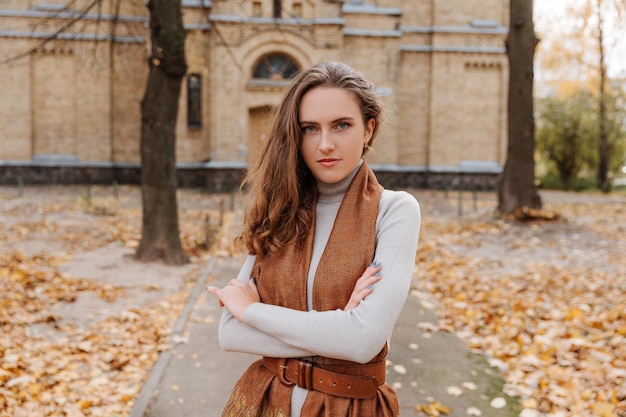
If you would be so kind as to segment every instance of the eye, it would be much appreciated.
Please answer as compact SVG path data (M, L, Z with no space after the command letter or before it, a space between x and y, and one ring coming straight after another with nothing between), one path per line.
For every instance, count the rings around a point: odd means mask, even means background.
M346 122L339 122L337 125L337 129L342 130L344 130L350 127L350 124Z
M317 130L316 129L315 126L309 125L305 126L302 126L301 128L302 132L306 134L313 133Z

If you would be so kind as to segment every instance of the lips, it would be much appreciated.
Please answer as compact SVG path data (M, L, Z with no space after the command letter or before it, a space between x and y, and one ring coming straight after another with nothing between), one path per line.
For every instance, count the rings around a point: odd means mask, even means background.
M340 160L339 159L329 158L326 158L318 160L318 163L322 166L327 168L335 166Z

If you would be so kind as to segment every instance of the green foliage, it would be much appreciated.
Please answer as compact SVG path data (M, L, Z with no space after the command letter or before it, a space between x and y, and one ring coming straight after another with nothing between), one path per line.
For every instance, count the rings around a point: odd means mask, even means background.
M541 179L543 187L581 190L589 188L590 179L597 170L599 161L598 146L599 137L598 96L589 91L580 89L567 97L552 96L540 99L536 102L537 114L536 144L539 157L548 167L548 174ZM611 178L618 175L626 157L626 108L624 104L624 94L612 92L604 96L607 104L606 122L608 137L609 172Z
M594 151L593 144L597 135L597 123L595 123L593 98L588 91L579 91L568 98L550 97L539 100L537 106L539 113L536 136L537 149L542 157L547 161L550 168L558 174L560 182L565 189L569 189L572 180L576 178L582 170L594 164Z
M587 175L578 177L571 179L567 187L563 183L558 174L553 171L549 171L548 173L538 178L538 187L542 189L562 190L565 189L573 191L585 191L597 189L596 179L592 176Z

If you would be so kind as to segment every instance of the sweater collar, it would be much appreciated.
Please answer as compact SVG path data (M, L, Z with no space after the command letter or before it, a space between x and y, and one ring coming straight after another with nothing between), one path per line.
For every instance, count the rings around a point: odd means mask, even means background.
M363 163L363 159L360 159L357 165L349 175L339 182L330 184L317 180L318 195L318 203L326 203L341 202L344 196L356 174Z

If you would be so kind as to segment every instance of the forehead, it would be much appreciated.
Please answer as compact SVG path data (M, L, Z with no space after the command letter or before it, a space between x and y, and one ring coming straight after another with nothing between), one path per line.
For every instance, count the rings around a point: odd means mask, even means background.
M344 89L325 87L317 87L304 94L301 101L299 111L301 121L309 121L324 120L328 119L333 120L343 117L350 117L355 118L359 117L361 113L357 98L352 92Z

